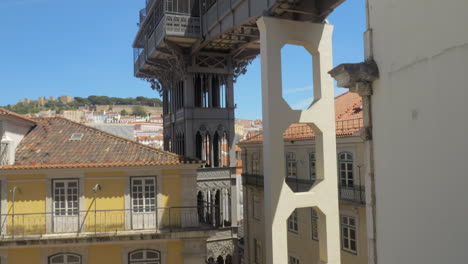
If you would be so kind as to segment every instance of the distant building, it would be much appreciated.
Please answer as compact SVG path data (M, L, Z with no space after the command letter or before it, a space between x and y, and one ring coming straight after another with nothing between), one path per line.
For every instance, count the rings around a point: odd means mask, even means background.
M59 97L59 101L65 104L67 104L73 102L74 100L71 96L65 95L63 95Z
M42 106L40 107L44 106L47 101L45 97L38 97L37 103L38 101L38 106Z

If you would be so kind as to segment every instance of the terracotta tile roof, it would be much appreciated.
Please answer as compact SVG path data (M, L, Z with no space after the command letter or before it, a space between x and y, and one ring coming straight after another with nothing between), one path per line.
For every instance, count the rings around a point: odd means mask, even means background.
M22 120L30 122L34 124L37 122L23 115L18 114L7 110L3 108L0 108L0 116L10 116L16 118L22 119Z
M336 131L336 135L339 137L350 136L361 129L363 125L362 104L362 99L358 94L347 92L335 98L335 109ZM295 140L302 140L311 139L315 137L314 133L310 127L306 124L294 123L290 125L283 135L284 141ZM263 135L260 131L258 134L255 134L249 138L240 143L259 143L263 141Z
M188 159L178 155L160 150L81 124L59 117L52 118L42 118L36 119L37 125L31 132L27 134L17 147L15 164L10 166L4 166L0 169L17 169L50 168L89 167L139 166L179 164L184 163L198 163L199 161ZM70 140L73 134L82 134L81 140Z

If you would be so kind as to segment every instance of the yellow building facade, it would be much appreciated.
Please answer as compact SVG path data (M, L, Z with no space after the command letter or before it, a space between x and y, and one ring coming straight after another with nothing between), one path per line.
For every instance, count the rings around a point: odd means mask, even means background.
M197 162L154 149L60 118L33 120L22 119L9 112L0 111L0 122L2 130L2 163L0 168L1 222L0 253L1 263L23 264L28 263L65 263L69 264L86 263L181 263L203 263L206 256L206 240L212 233L212 226L200 224L198 210L206 209L196 205L196 169L201 165Z

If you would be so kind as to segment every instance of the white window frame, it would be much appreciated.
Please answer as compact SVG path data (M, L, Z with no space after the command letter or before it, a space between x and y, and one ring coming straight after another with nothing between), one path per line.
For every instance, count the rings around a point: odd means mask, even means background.
M298 233L298 211L299 210L295 209L288 219L288 230L289 232Z
M80 194L79 179L57 179L52 181L53 205L53 211L55 216L78 216L80 208ZM76 183L76 190L76 195L74 192L69 186L70 183ZM57 195L63 196L64 197L63 201L56 201ZM73 201L73 198L70 202L69 199L70 195L74 196L76 196L76 201ZM57 188L64 189L63 194L57 192ZM65 187L57 187L56 184L59 183L63 183ZM76 202L76 206L68 204L71 203ZM60 202L64 203L63 209L61 203ZM70 191L72 192L71 195Z
M338 156L338 170L339 182L342 187L354 187L355 183L354 174L354 157L353 153L346 151L342 152L340 152Z
M288 260L288 264L299 264L301 263L299 258L295 256L289 255Z
M312 240L318 241L319 240L318 227L319 216L317 212L317 211L312 208L311 209L311 234Z
M131 204L132 212L134 213L155 212L157 204L156 200L157 198L156 181L156 177L131 177ZM135 191L135 181L141 181L141 190ZM152 188L153 187L152 191L145 188L152 186L148 184L147 185L146 180L153 180ZM141 197L138 197L138 193L142 193ZM151 193L154 195L151 197ZM136 203L135 201L140 201Z
M293 152L287 152L286 157L286 177L288 178L292 178L297 179L297 165L296 154Z
M59 253L48 257L48 263L51 264L81 264L82 262L82 256L78 254L72 253ZM76 262L68 262L67 257L70 256L78 257L80 261ZM62 256L63 256L63 262L52 262L53 259L58 257Z
M357 217L348 215L342 215L344 214L340 215L341 236L341 240L342 250L355 254L357 254L358 246L358 228ZM354 241L354 248L351 246ZM354 232L354 238L352 235Z
M147 249L142 249L140 250L136 250L128 253L128 263L131 264L161 264L162 262L162 257L161 252L157 250ZM132 259L132 255L136 254L137 253L141 253L143 254L143 258L141 259ZM148 252L155 253L159 256L155 258L148 258Z
M316 171L316 159L315 152L309 152L309 177L311 181L315 182L317 178Z

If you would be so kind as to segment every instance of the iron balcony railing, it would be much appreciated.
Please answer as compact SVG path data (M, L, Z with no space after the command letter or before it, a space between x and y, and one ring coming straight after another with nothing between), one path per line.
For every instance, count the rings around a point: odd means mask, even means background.
M365 187L360 185L356 185L348 186L339 185L339 190L340 200L347 201L352 203L365 204Z
M199 216L199 212L204 210L209 211L215 211L215 206L200 207L194 206L192 207L173 207L139 209L99 210L80 211L72 210L58 210L54 212L9 214L0 214L1 226L0 230L2 239L6 240L36 237L45 238L48 236L57 237L57 235L96 236L108 234L125 233L131 234L137 231L152 231L158 233L182 231L215 229L215 226L200 222Z
M339 196L340 200L353 203L361 204L365 204L365 187L360 185L345 186L339 185ZM296 192L305 192L309 190L315 184L315 180L311 179L301 179L290 177L286 178L286 182L291 189ZM242 173L243 179L242 184L247 185L263 188L264 186L264 182L263 175L256 174Z
M341 133L354 132L360 130L362 127L363 129L363 118L354 118L356 119L352 119L342 120L336 121L336 131L337 133Z

